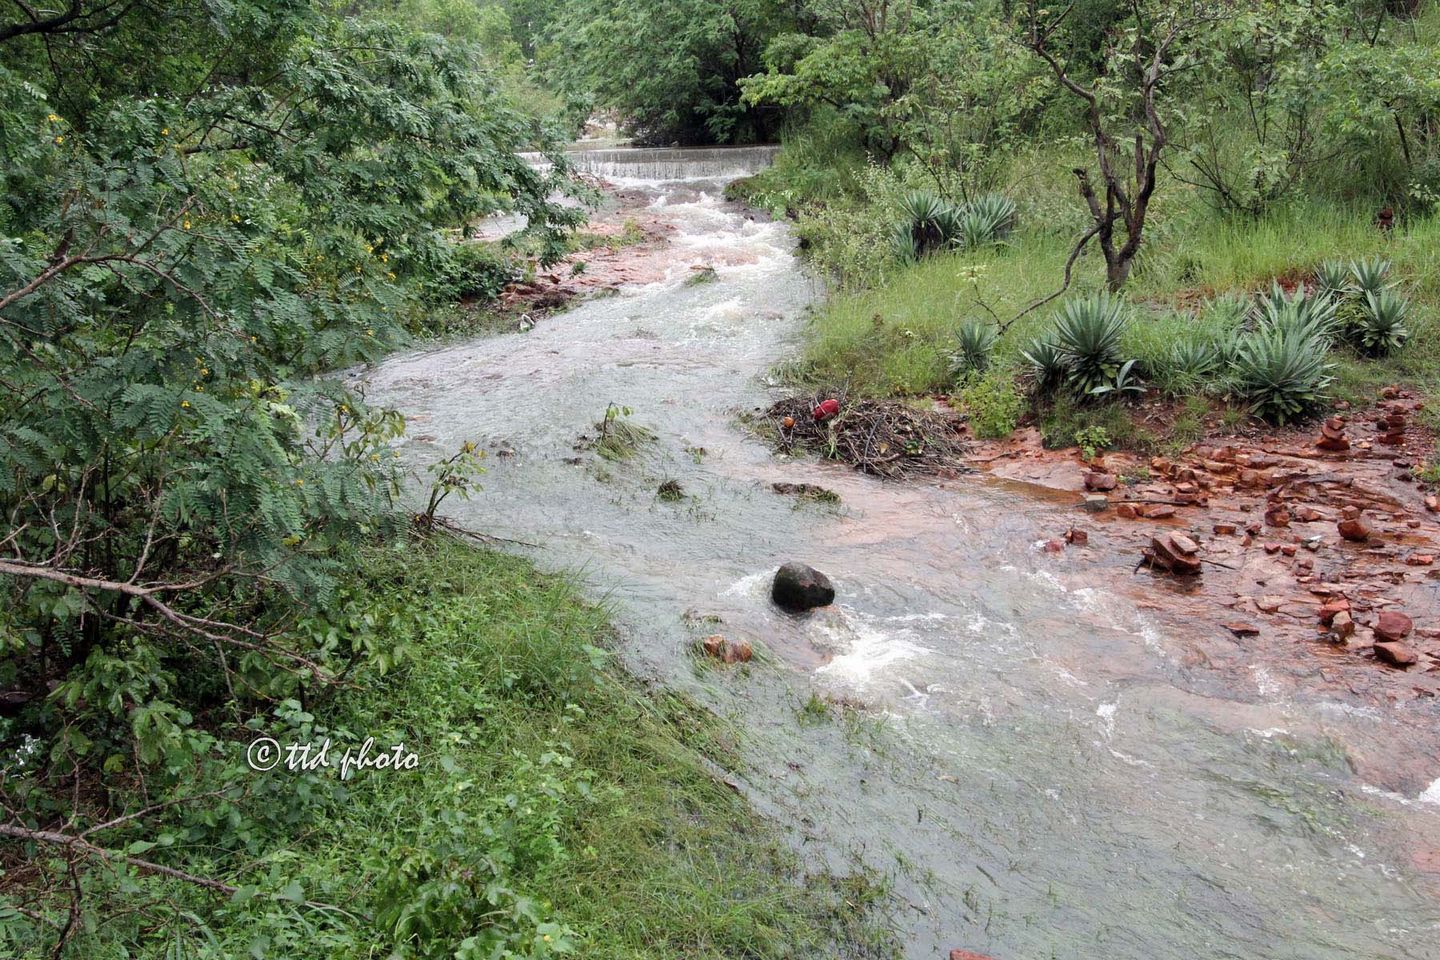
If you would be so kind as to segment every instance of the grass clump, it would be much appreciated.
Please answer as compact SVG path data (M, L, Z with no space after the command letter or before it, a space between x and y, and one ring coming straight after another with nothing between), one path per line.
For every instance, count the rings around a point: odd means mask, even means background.
M962 386L958 395L960 405L968 416L975 436L982 439L999 439L1009 436L1015 429L1025 410L1025 398L1017 385L1013 372L1007 369L997 369L971 379Z

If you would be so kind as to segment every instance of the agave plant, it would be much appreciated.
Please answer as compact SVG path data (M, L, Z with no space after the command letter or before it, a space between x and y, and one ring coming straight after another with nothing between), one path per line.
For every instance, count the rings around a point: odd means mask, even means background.
M1404 325L1409 306L1408 300L1397 294L1392 289L1386 288L1376 292L1367 292L1361 308L1355 321L1357 337L1362 347L1369 353L1376 356L1383 355L1401 346L1409 338L1409 331Z
M1389 261L1377 257L1373 259L1368 258L1357 262L1351 262L1349 267L1356 292L1363 296L1372 293L1377 294L1393 285L1386 281L1392 266Z
M1227 292L1206 300L1201 313L1207 322L1229 329L1238 328L1249 316L1252 306L1250 298L1235 292Z
M1317 291L1337 302L1345 297L1349 291L1352 274L1349 266L1342 261L1324 261L1315 270L1315 282Z
M953 206L934 194L924 191L910 191L900 201L901 222L896 229L897 246L902 256L916 257L925 255L948 244L954 229L955 212ZM908 244L901 242L901 237L908 235Z
M1033 389L1039 393L1051 393L1065 380L1069 368L1068 358L1055 341L1048 338L1037 338L1032 340L1029 347L1021 351Z
M988 368L995 344L998 338L996 329L992 324L971 320L962 324L956 333L957 349L952 355L952 369L954 373L982 372Z
M1324 401L1326 390L1333 380L1330 371L1334 365L1328 362L1325 342L1306 336L1298 330L1279 327L1263 327L1241 338L1233 366L1236 391L1251 403L1255 412L1266 420L1282 424L1307 414Z
M1122 398L1132 395L1144 394L1145 386L1144 382L1134 370L1137 363L1137 359L1132 359L1125 362L1117 372L1113 381L1095 386L1089 391L1090 395L1097 396L1113 394Z
M1191 393L1200 388L1215 372L1221 365L1222 357L1218 344L1213 340L1190 337L1173 342L1158 363L1152 364L1152 372L1159 386L1168 394L1179 396Z
M983 237L978 243L987 243L1004 238L1014 227L1017 217L1017 207L1013 200L1001 194L990 193L979 196L962 207L963 219L971 224L978 234L978 228L984 226Z
M1287 295L1278 283L1273 283L1269 295L1261 297L1256 310L1256 325L1267 330L1291 333L1328 344L1334 339L1338 329L1337 304L1329 296L1307 296L1303 289L1297 289L1293 295Z
M1068 366L1067 383L1080 394L1088 394L1096 387L1113 381L1121 365L1120 340L1129 320L1128 312L1123 302L1104 293L1092 297L1068 302L1057 317L1053 341L1065 357Z

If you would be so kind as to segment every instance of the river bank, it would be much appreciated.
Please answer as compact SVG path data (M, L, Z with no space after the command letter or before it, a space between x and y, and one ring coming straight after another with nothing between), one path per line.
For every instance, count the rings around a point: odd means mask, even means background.
M932 958L958 947L1001 958L1046 955L1162 958L1262 953L1280 941L1309 957L1423 957L1440 917L1415 853L1440 846L1435 816L1407 777L1389 779L1351 760L1398 750L1394 717L1341 700L1292 696L1251 673L1243 683L1192 662L1197 624L1142 605L1128 590L1133 559L1085 565L1033 546L1062 534L1076 518L1075 495L979 476L893 484L803 455L779 456L735 422L768 410L776 395L767 375L806 342L805 309L823 293L800 269L785 224L752 220L720 198L725 176L649 180L638 170L617 185L647 193L647 208L674 225L663 280L627 285L520 332L393 357L366 377L371 397L404 411L414 427L402 454L421 463L468 440L494 452L481 496L455 508L462 524L523 542L541 568L566 571L616 610L621 662L647 683L689 694L741 731L738 790L781 825L808 863L859 863L892 886L905 956ZM800 617L777 611L768 600L769 577L785 560L807 561L832 576L838 595L835 605ZM754 645L754 663L718 668L694 651L713 633ZM609 410L643 438L625 457L602 456L593 441ZM836 492L840 505L775 493L774 484L810 484ZM696 266L715 270L709 282L689 282Z

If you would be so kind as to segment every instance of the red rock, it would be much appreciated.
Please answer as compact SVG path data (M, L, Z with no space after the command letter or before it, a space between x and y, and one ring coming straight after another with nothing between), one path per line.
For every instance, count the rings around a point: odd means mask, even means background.
M1187 555L1192 555L1198 552L1199 546L1195 541L1188 537L1181 534L1171 534L1169 539L1172 545L1183 554Z
M1175 534L1166 534L1152 537L1150 547L1146 554L1152 565L1179 574L1190 574L1199 573L1201 569L1201 561L1193 555L1198 549L1198 545L1183 536ZM1176 539L1183 542L1177 544Z
M753 649L751 643L747 640L743 639L727 643L724 652L723 661L728 664L749 662L753 656Z
M1275 596L1267 595L1255 600L1255 604L1258 610L1265 613L1276 613L1283 604L1283 598Z
M1325 519L1324 514L1309 505L1298 507L1294 512L1295 517L1303 522L1316 522Z
M1224 627L1238 637L1255 636L1260 633L1259 628L1251 624L1243 622L1233 622L1223 624Z
M1290 526L1291 515L1287 509L1281 508L1267 509L1265 516L1265 522L1271 526L1284 528Z
M1293 544L1284 544L1280 549L1282 554L1287 557L1292 557L1296 555L1298 547Z
M1245 529L1247 533L1252 536L1259 536L1264 527L1259 523L1253 521L1246 524Z
M1352 616L1349 612L1340 611L1336 614L1329 625L1332 633L1338 638L1342 640L1352 635L1356 629Z
M1097 471L1089 471L1084 476L1084 483L1085 489L1094 492L1107 492L1115 489L1118 483L1117 479L1113 474Z
M948 960L993 960L993 958L966 950L956 948L950 951Z
M1260 487L1266 485L1268 478L1264 473L1254 469L1242 469L1239 474L1237 486L1244 487Z
M1116 507L1116 512L1119 517L1126 519L1135 519L1138 515L1137 509L1134 505L1127 503L1122 503Z
M1337 523L1337 529L1343 539L1360 543L1369 539L1371 533L1370 529L1363 519L1357 518L1343 519Z
M1329 601L1321 606L1317 612L1322 623L1330 625L1337 615L1341 613L1349 613L1351 606L1347 598L1341 598Z
M1176 510L1174 506L1166 504L1152 504L1145 507L1144 512L1145 517L1151 519L1167 519L1175 516Z
M718 658L722 656L724 648L726 644L726 639L721 635L718 634L705 637L701 642L702 648L708 655Z
M1413 628L1413 621L1409 616L1394 610L1381 611L1374 627L1375 635L1382 640L1389 641L1398 641L1407 637Z
M1400 391L1398 387L1393 385L1384 387L1380 392L1381 399L1386 400L1392 400L1399 397Z
M1215 535L1235 535L1238 531L1236 525L1227 523L1215 523L1212 528Z
M1434 563L1435 557L1429 554L1413 554L1406 559L1407 564L1413 566L1429 566Z
M1063 551L1064 545L1062 541L1058 539L1049 539L1043 545L1044 551L1050 553L1058 553Z
M1264 544L1264 549L1267 554L1273 555L1277 553L1281 550L1281 544L1271 542Z
M1066 541L1077 546L1083 546L1088 545L1088 532L1082 529L1072 528L1065 535Z
M1440 512L1440 498L1435 495L1430 495L1425 497L1424 502L1426 509L1430 512Z
M1377 659L1403 669L1418 662L1418 656L1415 650L1407 644L1396 641L1377 641L1373 646Z

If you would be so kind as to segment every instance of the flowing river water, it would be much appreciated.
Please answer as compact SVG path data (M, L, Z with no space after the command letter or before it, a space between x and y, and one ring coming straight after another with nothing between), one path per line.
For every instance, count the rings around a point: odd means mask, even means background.
M541 566L572 573L615 609L625 663L646 681L686 691L742 727L747 796L786 828L804 855L837 870L859 863L892 879L906 956L932 959L957 946L1009 960L1208 960L1212 958L1440 958L1440 896L1415 861L1440 847L1440 757L1419 757L1425 777L1383 787L1368 784L1354 758L1420 749L1388 713L1299 695L1263 670L1219 672L1186 656L1188 623L1137 603L1125 570L1055 558L1034 548L1076 517L1071 502L979 476L935 483L888 484L826 464L778 457L737 422L772 400L768 371L794 353L804 333L804 310L824 292L801 268L785 225L756 219L720 199L724 182L767 161L767 152L601 151L580 164L649 200L650 213L675 226L667 276L542 320L533 329L394 357L365 375L370 399L399 408L411 422L405 453L418 468L474 440L493 453L475 499L445 506L466 526L528 543ZM797 618L768 603L769 576L785 560L808 561L835 579L835 606ZM657 435L633 460L611 462L575 448L612 402ZM692 653L695 638L716 631L753 640L762 656L745 668L714 667ZM769 489L780 480L823 484L843 497L840 508L800 504ZM687 496L676 503L655 496L663 480L678 479ZM690 282L699 264L715 267L713 282ZM805 709L813 694L847 709Z

